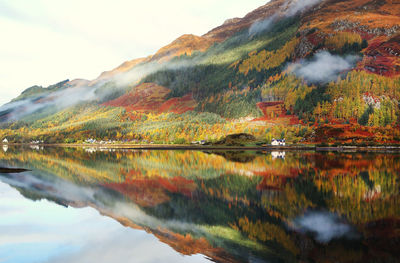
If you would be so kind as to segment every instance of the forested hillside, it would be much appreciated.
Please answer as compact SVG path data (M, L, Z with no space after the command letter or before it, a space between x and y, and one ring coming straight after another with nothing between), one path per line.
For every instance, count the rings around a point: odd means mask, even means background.
M200 140L216 141L230 133L249 133L268 143L273 138L284 138L291 143L345 143L392 144L400 142L400 4L395 1L345 0L310 0L306 1L286 0L273 0L242 18L231 19L202 36L184 35L149 57L127 61L115 69L102 73L96 80L67 80L48 87L33 86L9 103L0 107L0 138L6 138L11 142L43 141L48 143L63 142L83 142L89 138L105 141L171 143L187 143Z

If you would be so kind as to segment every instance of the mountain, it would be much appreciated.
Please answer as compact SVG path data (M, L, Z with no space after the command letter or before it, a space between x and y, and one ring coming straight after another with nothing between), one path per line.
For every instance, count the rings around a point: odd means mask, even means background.
M42 140L50 143L59 142L82 142L87 139L166 143L187 143L200 140L217 141L228 134L237 133L250 133L260 140L268 142L273 138L284 138L291 143L312 143L391 144L400 142L400 2L386 0L273 0L240 18L227 19L224 24L211 30L202 36L184 35L148 57L126 61L115 69L104 72L94 80L67 80L48 87L34 86L26 90L18 97L0 108L0 138L7 137L10 142L28 142L32 140Z

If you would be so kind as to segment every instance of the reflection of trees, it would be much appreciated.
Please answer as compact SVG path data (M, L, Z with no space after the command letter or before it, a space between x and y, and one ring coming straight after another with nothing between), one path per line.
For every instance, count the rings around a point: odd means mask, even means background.
M270 154L252 153L252 160L245 163L230 161L219 155L187 151L148 151L86 152L80 149L50 149L42 151L18 151L12 148L6 153L0 153L1 162L14 166L32 169L48 180L58 177L78 185L94 186L114 193L112 198L119 198L128 204L137 206L148 215L164 222L180 222L197 225L198 229L183 229L160 224L162 231L156 227L132 221L116 211L107 213L126 225L137 225L154 234L181 253L201 253L214 256L215 261L228 255L244 261L251 255L255 257L294 261L295 257L331 262L335 260L343 262L357 261L367 253L372 260L377 257L386 242L383 235L361 243L356 239L347 247L343 241L319 244L309 237L295 233L290 229L291 221L308 209L327 210L338 214L354 224L363 237L376 237L378 233L394 233L387 242L393 242L398 236L399 224L389 220L400 215L399 186L400 156L396 154L380 154L287 152L285 160L273 160ZM29 198L36 199L43 198L58 201L49 195L20 189ZM395 258L393 245L383 256L389 260ZM370 224L378 224L380 228L374 228ZM101 200L105 197L96 196Z

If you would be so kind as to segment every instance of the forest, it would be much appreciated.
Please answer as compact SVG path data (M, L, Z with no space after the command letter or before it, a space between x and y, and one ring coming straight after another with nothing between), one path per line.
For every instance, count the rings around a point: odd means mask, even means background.
M161 62L142 62L129 71L113 78L97 80L81 90L92 94L89 100L83 100L61 108L56 102L12 121L7 117L28 109L23 107L0 111L0 138L7 138L10 143L28 143L34 141L42 141L48 143L82 143L90 139L120 143L189 144L193 141L203 140L213 143L230 134L247 133L254 135L261 143L269 143L272 138L285 138L289 144L316 144L320 143L339 144L400 144L400 74L396 54L391 43L396 36L376 35L355 30L335 29L336 22L327 27L322 24L306 22L304 17L294 15L275 19L273 26L253 34L245 27L224 40L213 44L205 50L182 54ZM68 80L46 87L34 86L23 92L14 102L29 101L35 108L37 104L51 102L54 93L74 89ZM320 53L347 66L330 73L325 79L311 80L297 69L320 63ZM123 82L119 79L135 73L135 69L147 73L131 82ZM321 68L330 67L321 63Z

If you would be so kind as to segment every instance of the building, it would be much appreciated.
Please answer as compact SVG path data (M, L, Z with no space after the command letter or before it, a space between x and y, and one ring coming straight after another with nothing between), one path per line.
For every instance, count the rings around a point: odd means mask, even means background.
M204 140L200 140L202 141L192 141L191 144L195 144L204 145L206 144L206 141Z
M286 144L285 139L272 139L271 145L274 146L285 146Z
M8 144L8 141L6 137L5 139L3 139L2 143L7 144Z

